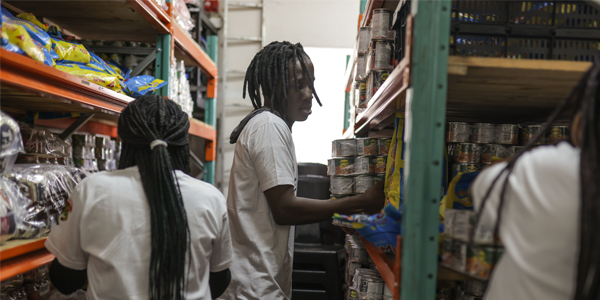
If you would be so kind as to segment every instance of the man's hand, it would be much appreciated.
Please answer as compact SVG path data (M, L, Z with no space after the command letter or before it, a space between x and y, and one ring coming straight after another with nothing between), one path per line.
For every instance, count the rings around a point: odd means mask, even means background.
M362 210L365 214L371 215L379 212L383 207L385 203L384 182L379 182L367 190L364 194L356 196L358 203L358 205Z

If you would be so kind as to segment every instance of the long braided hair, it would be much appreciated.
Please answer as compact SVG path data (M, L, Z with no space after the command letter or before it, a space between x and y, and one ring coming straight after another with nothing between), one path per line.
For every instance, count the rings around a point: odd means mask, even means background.
M567 98L552 113L535 137L528 142L525 147L509 160L506 166L494 180L482 200L481 207L477 215L475 226L479 224L484 207L495 185L499 182L501 177L505 176L501 189L494 234L499 237L499 230L502 219L502 214L509 178L517 162L525 152L530 151L562 113L568 109L572 109L574 118L577 114L581 114L582 120L580 167L581 208L580 213L580 245L578 261L575 294L574 300L600 300L600 235L597 230L600 226L600 105L600 75L600 64L596 63L587 72ZM578 132L571 132L571 143L574 136Z
M189 155L188 136L189 122L188 117L174 102L160 96L144 95L132 102L123 110L118 123L118 133L123 142L123 146L119 169L123 169L133 166L138 166L150 210L151 228L151 257L149 273L149 299L155 300L172 299L180 300L185 299L184 291L186 286L186 253L190 244L189 226L179 186L174 170L180 170L189 174ZM163 140L167 145L161 144Z
M322 106L313 84L313 80L307 67L307 63L310 59L300 43L292 44L286 41L280 42L275 41L266 46L255 55L246 72L243 89L243 98L245 99L247 92L255 109L262 108L261 88L265 96L268 96L271 102L271 109L280 113L284 120L287 120L286 114L288 105L288 90L291 86L289 75L289 63L292 62L293 67L294 87L297 91L300 89L295 62L299 61L302 68L302 72L308 77L310 86L318 104Z

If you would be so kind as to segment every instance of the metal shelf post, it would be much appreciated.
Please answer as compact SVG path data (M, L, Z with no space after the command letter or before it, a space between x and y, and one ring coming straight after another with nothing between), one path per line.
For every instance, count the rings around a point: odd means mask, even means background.
M451 0L416 0L412 5L414 19L413 42L411 60L411 90L406 101L406 133L405 138L407 146L405 176L405 199L403 205L403 215L402 284L401 299L411 299L434 300L436 294L437 260L439 217L439 203L441 196L444 126L446 109L447 73L451 4Z
M171 60L171 42L172 38L171 34L157 34L157 40L156 45L157 53L155 61L155 72L156 78L163 80L168 83L160 89L157 94L167 97L169 96L169 89L170 81L169 83Z
M216 129L216 121L217 107L216 98L207 98L205 104L206 102L205 111L205 123L212 126ZM217 54L218 54L218 35L211 35L207 37L207 53L212 60L216 63L218 60ZM215 181L215 155L211 155L212 157L212 161L207 159L205 164L204 181L205 181L214 185ZM214 152L216 148L215 141L207 141L206 149L207 157L208 159L209 150Z

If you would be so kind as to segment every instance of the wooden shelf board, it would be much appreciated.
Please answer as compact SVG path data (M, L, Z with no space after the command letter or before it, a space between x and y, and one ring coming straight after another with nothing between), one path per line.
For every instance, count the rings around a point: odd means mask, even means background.
M25 12L32 13L39 18L44 18L84 39L114 41L130 41L152 43L156 42L157 27L163 27L167 33L166 27L157 20L156 24L152 24L143 16L143 12L138 12L126 1L120 1L7 1L8 4ZM150 0L144 1L139 0L130 2L139 3L140 7L152 7Z
M29 239L20 239L12 240L4 242L0 247L0 261L6 260L44 248L44 244L46 240L46 237L42 238L36 239L33 240Z
M0 265L0 281L2 281L31 270L43 265L50 263L54 259L54 255L53 255L45 249L40 249L6 260L2 261Z
M540 60L520 60L496 58L450 56L448 63L448 82L447 121L520 123L530 121L543 121L557 105L567 96L590 66L589 62L556 61Z

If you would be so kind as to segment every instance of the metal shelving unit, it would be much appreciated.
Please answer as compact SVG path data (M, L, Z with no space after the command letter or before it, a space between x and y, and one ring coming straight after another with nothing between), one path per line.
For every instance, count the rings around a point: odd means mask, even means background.
M437 281L482 280L437 265L440 187L443 158L444 125L446 121L483 122L541 122L568 93L592 64L588 62L493 58L489 57L462 57L449 55L453 50L450 46L452 4L450 0L412 0L406 26L406 48L404 57L370 101L366 110L355 116L354 121L343 134L346 139L355 136L377 135L379 131L389 130L395 111L406 112L405 141L404 197L402 226L403 230L402 243L397 255L401 262L392 263L381 251L363 239L364 244L389 288L393 291L394 283L399 283L401 299L435 299ZM358 24L368 26L373 9L384 7L399 11L406 1L383 1L369 0ZM350 92L353 80L354 54L346 71L345 91ZM479 28L477 23L468 28ZM600 8L600 1L590 1L596 3Z
M207 110L207 123L190 118L190 134L206 140L205 158L209 169L212 164L213 169L204 180L214 183L214 162L216 155L216 121L212 116L216 116L216 83L217 77L216 56L217 38L210 39L209 56L192 38L173 21L172 0L167 0L168 11L163 10L150 0L123 0L118 1L2 1L2 5L14 11L31 13L80 37L97 40L131 41L156 44L156 49L151 48L105 49L109 46L92 46L90 50L120 52L125 51L129 54L147 55L156 52L155 68L157 77L168 82L171 57L183 59L187 65L198 67L208 78L207 94L212 104ZM7 112L24 115L28 111L87 113L87 117L53 120L34 120L37 125L66 129L83 124L79 129L96 134L105 134L117 138L116 126L119 114L134 99L45 65L26 57L0 49L0 82L2 99L1 108ZM0 247L0 281L30 270L52 261L53 255L43 248L45 239L10 241ZM159 93L165 95L169 87L164 87Z

